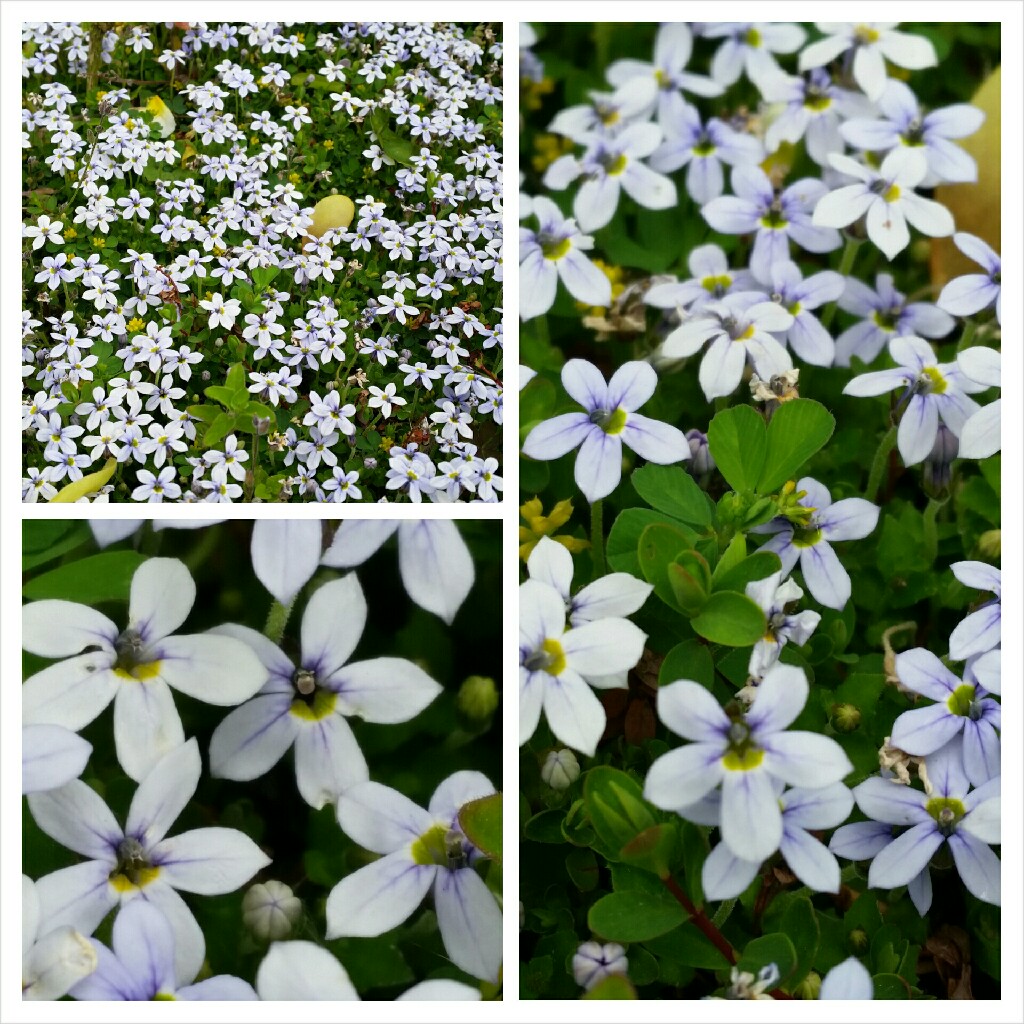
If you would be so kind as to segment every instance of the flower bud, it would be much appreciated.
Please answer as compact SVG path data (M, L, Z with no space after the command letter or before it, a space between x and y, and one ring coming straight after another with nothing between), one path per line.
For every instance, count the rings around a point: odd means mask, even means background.
M984 558L997 559L1001 557L1001 529L993 529L982 534L978 540L978 550L980 555Z
M797 999L818 1000L822 982L821 976L812 970L794 989L793 994Z
M686 468L699 480L705 480L716 467L715 461L710 452L706 434L697 429L692 429L685 434L690 450L690 458L686 464Z
M488 677L474 675L465 679L461 685L456 698L457 710L465 725L474 730L479 730L488 726L498 706L499 696L494 680Z
M849 934L848 938L849 944L852 950L857 953L863 953L868 947L868 937L866 931L862 928L855 928Z
M270 417L264 417L254 414L252 418L253 431L259 436L263 436L268 433L270 425Z
M580 772L580 766L574 752L568 749L551 750L547 755L541 770L542 780L554 789L560 791L567 788L578 779Z
M859 727L861 720L861 710L852 704L845 703L832 706L832 725L838 731L844 733L851 733Z
M922 483L926 494L933 498L942 498L948 495L951 478L951 463L958 455L959 442L957 438L945 425L940 423L932 450L924 462L922 469Z
M378 464L376 458L372 457L365 457L363 461L364 468L371 470L376 468Z
M242 901L243 921L256 938L267 942L287 938L302 912L302 904L286 884L271 879L265 883L255 884L248 889Z
M580 945L572 961L574 978L578 984L588 991L594 987L605 978L613 974L628 975L628 961L623 947L616 943L601 944L595 941L589 941Z

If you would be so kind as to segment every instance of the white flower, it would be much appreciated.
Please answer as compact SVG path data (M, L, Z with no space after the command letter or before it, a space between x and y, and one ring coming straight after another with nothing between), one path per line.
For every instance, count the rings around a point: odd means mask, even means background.
M346 791L338 801L338 819L343 831L359 845L383 856L342 879L329 895L326 908L328 937L379 935L406 921L432 887L439 929L446 950L453 963L475 977L494 982L499 976L501 961L501 912L494 897L472 865L480 854L461 831L458 816L463 805L494 793L494 788L481 772L459 771L440 783L425 811L397 791L370 781Z
M133 575L127 628L121 630L103 614L86 606L63 600L38 600L23 607L23 649L44 657L65 659L28 678L23 687L23 719L26 724L56 724L77 731L97 717L114 700L114 739L119 763L129 776L139 782L162 756L184 742L184 734L171 692L172 687L206 703L231 706L249 698L264 682L267 674L256 656L241 642L222 635L171 635L185 620L195 600L196 586L184 564L174 559L152 558L143 563Z

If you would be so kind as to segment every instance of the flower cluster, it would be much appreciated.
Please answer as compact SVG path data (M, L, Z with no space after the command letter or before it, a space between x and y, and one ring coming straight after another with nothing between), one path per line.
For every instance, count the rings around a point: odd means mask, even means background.
M367 596L356 573L330 567L362 565L397 531L402 579L412 597L450 624L475 583L474 561L459 530L449 521L346 523L325 546L320 522L258 522L236 559L274 594L263 631L214 615L215 625L200 633L180 633L184 622L211 616L189 568L176 557L142 557L122 548L91 556L78 579L95 597L90 604L41 596L23 607L23 645L28 657L53 662L32 673L23 685L23 788L33 823L25 866L55 842L81 859L25 880L23 997L121 1000L359 998L359 987L337 961L325 971L317 944L281 941L300 928L310 935L375 937L410 918L432 885L440 943L466 979L499 983L501 914L487 869L498 848L462 811L472 803L501 801L487 775L477 770L459 770L440 778L427 813L397 789L369 780L388 765L380 746L381 731L415 728L431 708L453 700L432 674L433 657L419 663L393 655L352 657L372 627ZM361 870L366 855L323 861L314 845L305 854L305 874L329 894L325 923L287 885L267 875L296 875L290 838L305 829L304 805L335 817L357 848L392 856ZM229 952L224 927L185 895L212 898L235 891L260 874L241 906L250 936L242 950ZM195 534L162 529L148 534L155 542L180 540L199 565L229 526L201 526ZM465 743L489 729L497 701L493 683L484 678L494 699L464 706ZM286 813L267 833L229 792L258 778L267 793L245 798L266 817ZM115 530L96 520L92 530L105 548L139 530L138 521L120 521ZM456 989L407 993L406 998L480 998L480 987L452 981ZM67 586L69 564L31 580L30 595ZM127 621L116 623L91 605L128 598ZM301 969L282 967L297 944L316 951ZM94 544L85 523L61 523L70 540ZM414 886L380 874L389 863L418 878ZM407 983L409 969L400 968L368 986ZM235 969L196 981L205 960ZM238 932L238 903L220 905ZM113 744L102 712L113 701ZM289 630L290 611L301 600L305 610ZM121 566L138 562L126 590ZM195 711L206 704L229 709L213 716ZM274 768L292 748L294 768ZM187 704L177 708L173 691L186 695ZM112 932L100 927L113 911ZM331 843L342 841L335 823Z
M301 26L277 22L210 25L201 23L89 27L74 23L29 23L24 28L22 137L25 161L23 363L24 500L262 501L431 500L496 501L502 419L502 197L500 43L492 28L376 22ZM417 453L416 483L392 475L410 447Z
M673 23L534 23L520 37L520 332L520 560L521 986L537 998L731 998L891 998L999 994L1000 855L1000 447L1001 264L999 254L999 38L956 23ZM938 921L956 930L963 969L938 964Z

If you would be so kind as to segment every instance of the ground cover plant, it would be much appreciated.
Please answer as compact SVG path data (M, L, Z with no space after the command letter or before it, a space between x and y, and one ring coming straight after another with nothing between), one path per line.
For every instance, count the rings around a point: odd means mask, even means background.
M501 984L501 777L499 694L500 608L500 529L491 522L291 521L228 522L35 520L23 524L23 998L248 1000L497 999ZM474 614L488 600L495 615Z
M271 23L27 23L23 28L23 501L258 501L499 500L502 409L501 39L491 24Z
M999 24L529 24L520 38L521 192L520 978L523 998L933 999L1000 995L1000 495Z

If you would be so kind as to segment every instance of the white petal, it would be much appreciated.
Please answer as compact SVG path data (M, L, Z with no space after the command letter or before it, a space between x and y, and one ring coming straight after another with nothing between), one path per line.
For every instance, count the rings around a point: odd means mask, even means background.
M719 703L705 687L693 681L681 680L659 687L657 694L657 713L662 722L676 734L689 740L714 743L728 730L729 720Z
M22 874L22 951L23 955L29 950L38 936L40 921L40 909L34 881L26 875Z
M132 579L129 609L129 628L136 629L147 643L169 636L184 623L195 601L196 586L186 566L180 560L167 558L150 558L137 569Z
M573 573L573 563L571 554L564 546L545 536L536 544L527 561L530 578L544 582L555 588L564 599L568 602Z
M841 782L820 788L796 788L788 790L783 796L785 824L805 829L823 829L838 826L848 818L854 803L853 793Z
M289 713L291 699L287 694L257 694L257 696L229 713L215 729L210 741L210 770L214 777L245 781L260 777L276 764L294 741L298 727L298 720Z
M706 900L715 900L730 899L739 895L747 888L757 875L761 865L761 861L745 861L736 856L725 842L720 842L711 852L705 861L702 870L702 886Z
M598 622L587 623L564 634L560 639L569 667L584 676L593 675L605 675L631 668L637 664L643 652L646 634L631 622L625 619L604 619Z
M574 477L578 486L591 504L605 497L613 491L618 484L621 477L622 445L620 437L608 434L598 428L589 432L582 444L575 464Z
M653 586L627 573L610 573L580 590L572 600L571 619L574 627L587 622L628 616L638 611L653 590ZM534 551L531 559L546 541L559 550L565 551L563 546L544 538Z
M831 227L836 228L845 227L866 213L874 203L876 198L862 182L839 188L822 197L816 204L812 218L812 224L817 227Z
M421 607L436 614L450 625L456 613L471 590L475 578L472 558L467 546L453 521L442 519L417 521L404 521L399 528L399 564L403 583L409 596Z
M120 519L116 520L89 520L89 526L99 547L104 548L127 537L144 524L145 519Z
M97 955L93 944L72 928L65 926L51 930L37 943L33 946L23 961L22 972L22 999L27 1000L56 1000L67 994L72 987L95 970L97 962Z
M316 673L319 678L326 678L343 666L359 641L366 623L367 610L364 594L355 573L325 584L318 588L309 601L302 619L301 634L302 666Z
M759 686L751 707L746 717L749 725L759 738L763 738L766 734L778 732L788 727L795 719L806 703L809 689L805 673L796 666L778 664L767 673Z
M596 306L608 306L611 300L611 284L606 275L576 248L572 248L557 264L557 272L570 294L579 301Z
M780 849L789 867L805 885L817 892L839 893L841 874L838 862L825 846L803 829L786 826L780 845Z
M921 871L926 868L931 857L944 840L934 821L929 820L916 825L895 839L875 857L869 870L869 887L891 889L908 883Z
M689 445L684 434L677 428L657 420L635 413L630 413L621 435L623 443L643 458L657 464L667 465L682 461L690 457Z
M273 520L261 519L254 522L251 544L253 570L260 581L282 605L289 606L301 588L313 575L320 561L321 553L321 522L314 520Z
M114 697L120 684L117 676L108 667L113 664L114 656L105 650L78 655L53 665L30 677L22 686L22 719L25 724L41 723L59 725L74 731L84 728L103 711Z
M330 893L326 906L326 935L328 939L344 936L374 936L382 934L405 921L418 906L428 891L438 869L435 865L419 865L411 860L408 850L404 849L389 854L343 878Z
M1001 398L981 409L969 418L962 427L959 440L959 458L985 459L1001 449Z
M345 520L340 526L331 545L322 558L322 564L336 568L349 568L360 565L373 555L398 528L399 522L379 520Z
M267 680L267 671L255 653L248 645L229 636L212 634L167 637L156 645L155 652L160 661L159 676L172 687L200 701L221 706L234 706L253 696Z
M112 945L115 956L126 973L145 994L144 998L151 998L159 992L175 992L174 934L170 923L161 911L147 899L132 899L121 908L114 921Z
M838 1000L865 1000L873 998L873 982L869 972L857 959L850 957L831 969L822 981L819 999Z
M475 800L495 794L494 786L486 776L477 771L464 770L456 772L440 783L431 798L428 808L431 815L446 822L453 822L464 805Z
M560 593L549 585L538 580L530 579L521 584L519 590L519 632L520 646L531 651L539 647L547 638L559 638L564 632L566 608Z
M870 239L886 256L891 261L909 244L910 238L909 230L904 216L902 204L888 203L877 197L867 210L865 226Z
M696 803L718 785L724 771L721 764L722 744L695 743L672 750L655 760L648 772L643 789L644 798L657 806L667 810L677 810Z
M191 911L182 898L172 887L158 879L143 889L139 897L157 907L168 921L174 934L175 962L175 976L177 985L182 986L191 983L199 972L205 957L206 948L204 935Z
M93 860L105 862L112 866L116 858L116 847L123 837L123 832L103 799L90 787L76 779L57 789L33 794L28 797L28 804L36 823L42 831L62 845Z
M152 863L160 866L162 878L174 888L202 895L217 895L234 891L272 862L250 838L240 831L229 828L211 827L198 829L164 839L152 851Z
M983 801L971 810L961 823L960 828L978 838L981 842L989 844L1001 844L1001 799L998 795Z
M396 1001L476 1001L482 998L480 990L463 983L446 979L431 979L414 985L396 998Z
M201 763L197 740L192 738L164 757L144 779L137 789L128 812L125 834L138 839L147 847L160 842L194 794L201 774Z
M453 963L471 975L493 983L498 981L502 955L501 941L502 923L501 913L494 897L481 879L471 867L454 871L438 870L434 890L434 897L439 929L447 952Z
M764 741L765 750L764 767L768 772L791 785L814 788L828 785L840 781L854 768L838 743L829 737L807 732L795 731L770 735Z
M391 853L413 842L428 831L433 824L432 815L398 791L374 782L366 782L349 787L340 797L337 806L337 816L342 831L362 847L380 854Z
M22 790L24 794L55 789L80 776L92 751L92 745L73 732L60 725L24 725L22 733Z
M777 849L782 836L782 819L775 788L767 771L762 769L724 771L722 781L721 830L723 840L733 852L753 860L762 861Z
M606 724L605 712L600 702L591 689L571 669L565 669L558 678L551 677L544 691L543 706L551 730L562 743L589 756L593 756Z
M258 968L256 979L256 990L262 1001L310 1001L314 1000L345 1001L358 1000L358 995L343 966L324 948L308 941L274 942Z
M29 603L22 608L22 648L31 653L50 658L67 657L95 644L108 651L119 634L117 626L107 617L87 606L64 600L43 600Z
M295 765L297 786L304 800L313 807L318 809L327 803L334 802L348 787L368 780L369 774L365 760L349 725L340 714L333 713L317 721L301 722L295 741Z
M182 745L185 740L184 731L170 689L162 679L158 677L145 681L122 681L114 700L114 737L118 760L126 774L136 781L141 781L161 758Z
M118 901L118 894L108 880L112 862L106 861L89 861L56 871L42 877L36 881L36 893L39 899L40 917L46 929L68 925L89 936Z

